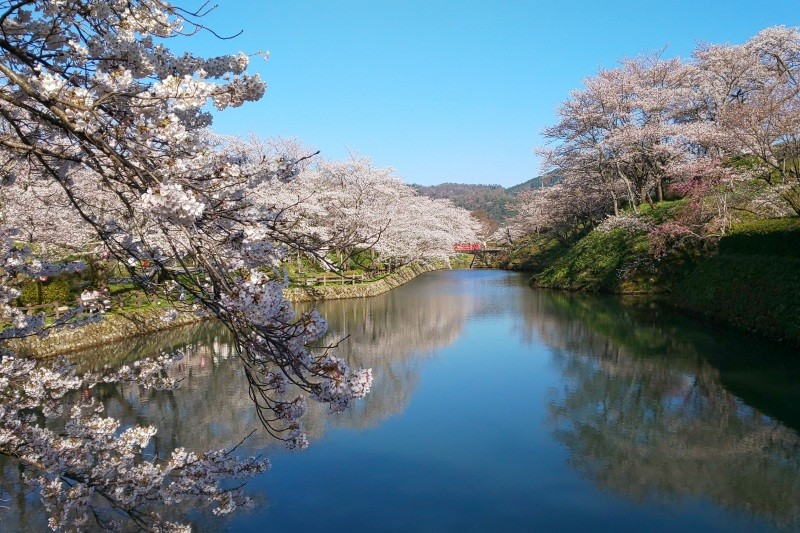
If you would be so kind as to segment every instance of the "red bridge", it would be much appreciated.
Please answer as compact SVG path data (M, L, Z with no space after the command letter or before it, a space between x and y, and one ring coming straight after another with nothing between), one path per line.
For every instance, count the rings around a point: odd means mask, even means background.
M481 250L481 243L458 243L453 246L453 250L456 252L473 252Z

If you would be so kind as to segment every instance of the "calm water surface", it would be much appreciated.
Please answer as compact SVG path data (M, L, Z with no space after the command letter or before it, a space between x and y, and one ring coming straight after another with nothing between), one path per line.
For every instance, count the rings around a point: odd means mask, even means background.
M222 520L197 511L189 514L200 531L487 531L510 530L751 531L800 528L800 371L797 352L724 330L715 330L652 305L584 295L532 290L522 275L498 271L444 271L427 274L394 291L372 299L327 302L319 308L330 322L329 342L347 337L340 349L353 364L374 368L373 392L345 414L333 415L312 404L305 422L312 445L305 453L287 453L261 430L245 442L245 452L270 456L273 470L249 483L248 492L257 500L257 509ZM164 453L179 445L199 450L229 448L258 425L240 368L231 356L226 333L211 322L80 355L87 368L190 345L189 355L180 365L186 377L180 390L170 393L108 388L96 392L112 416L160 427L153 452ZM14 465L2 463L6 494L12 494L2 525L18 525L35 531L43 522L33 496L13 492Z

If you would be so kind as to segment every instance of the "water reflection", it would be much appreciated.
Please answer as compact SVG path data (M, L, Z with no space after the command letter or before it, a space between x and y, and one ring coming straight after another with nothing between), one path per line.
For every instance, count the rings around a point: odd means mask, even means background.
M209 321L171 330L94 350L75 356L82 370L91 370L130 362L153 353L183 349L186 355L173 369L183 377L180 389L171 392L143 391L134 386L93 388L92 394L104 403L110 416L142 424L158 424L159 430L155 440L157 453L164 453L179 445L198 451L230 447L233 439L244 436L260 426L247 393L246 382L241 365L236 361L230 334L219 324ZM310 440L320 439L327 424L354 427L369 427L391 416L402 412L416 386L422 357L454 342L459 336L473 308L469 295L443 293L427 299L420 306L419 294L396 291L376 298L327 302L320 310L330 323L329 332L320 343L338 345L337 350L351 365L373 368L375 394L370 394L345 413L331 415L325 406L311 402L304 423ZM258 450L277 444L265 431L259 431L248 440L248 448ZM198 433L198 427L209 429Z
M699 497L735 511L747 510L782 526L797 526L800 522L800 441L797 432L749 405L724 387L718 368L709 363L725 350L728 367L735 368L737 360L753 362L754 353L765 348L762 342L733 334L717 336L648 304L634 303L624 307L614 300L544 292L529 300L528 333L553 348L552 363L562 376L560 384L552 390L548 402L548 424L555 438L569 450L569 464L594 482L637 500ZM779 404L787 399L780 382L798 382L795 353L772 345L772 358L784 358L780 369L765 367L753 379L770 375L779 392L762 391L762 396L780 412L789 412ZM797 395L789 401L796 405Z
M352 366L372 368L374 378L373 391L347 411L336 416L336 424L351 427L369 427L393 415L402 413L417 385L420 365L424 362L420 357L429 355L455 342L461 334L466 320L475 309L470 295L443 292L433 297L421 299L418 291L394 291L374 298L331 301L319 306L320 310L329 322L329 332L322 341L327 344L338 344L340 352ZM432 290L437 285L429 279L421 281L424 286L430 283ZM324 418L324 412L317 412L318 418Z
M466 433L463 418L485 419L487 406L464 410L464 399L448 410L454 420L435 427L441 442L459 441L458 430L471 436L459 451L419 439L403 449L404 456L447 463L447 479L439 480L430 468L421 469L420 480L406 479L407 485L446 486L465 472L476 472L475 464L537 474L524 476L524 485L511 471L498 476L507 486L485 474L478 482L466 477L463 485L477 487L452 517L481 513L482 504L501 514L502 506L523 497L529 516L514 508L523 524L554 508L547 500L547 479L578 471L587 485L610 490L620 499L644 508L652 501L663 507L687 500L709 502L746 518L761 517L778 526L800 527L800 372L796 353L748 337L709 329L652 303L528 289L523 276L498 271L430 273L397 290L375 298L327 302L319 307L331 324L324 344L337 343L352 365L372 367L375 378L372 392L346 413L334 415L312 402L305 422L313 451L297 456L300 463L326 444L323 434L334 426L379 432L382 421L403 415L414 396L417 413L440 410L448 395L464 394L464 383L484 383L487 356L502 367L504 389L493 390L493 399L511 414L484 434ZM84 370L127 362L155 352L184 348L188 356L175 368L185 376L180 390L165 393L107 386L91 390L113 416L142 424L156 424L159 428L152 452L166 453L178 445L197 450L229 448L259 425L227 332L211 321L80 354L76 359ZM16 524L34 530L42 517L28 508L36 498L13 488L19 474L14 463L0 460L4 495L12 494L0 528L15 514ZM390 473L393 467L412 475L378 437L372 453ZM273 454L276 443L262 430L246 441L244 452ZM445 369L440 395L424 394L423 379L434 365ZM552 455L550 446L566 452L568 468L557 458L543 474L530 458ZM488 335L491 353L474 355L464 338L477 339ZM544 420L531 420L527 403L534 397L544 398ZM541 356L540 376L533 380L522 362ZM502 431L508 456L497 458L496 448L487 444ZM385 505L392 505L392 489L384 480ZM431 365L431 358L447 353L446 361ZM495 456L478 455L484 442ZM211 528L228 522L210 523L204 516L200 522ZM326 492L330 507L336 507L335 496ZM353 431L348 438L363 439L363 432ZM349 498L347 486L341 485L341 498ZM266 501L263 491L253 495ZM404 517L416 516L411 508ZM416 524L404 521L407 530Z
M554 392L549 404L551 428L555 436L569 451L571 465L595 482L638 500L657 495L659 499L692 496L706 498L721 506L734 510L746 509L783 525L796 524L800 507L800 443L795 432L749 407L720 387L713 370L693 375L662 368L652 374L653 364L641 362L615 350L598 359L578 356L564 356L555 358L565 379L562 387Z
M198 451L230 448L255 429L242 448L249 454L257 454L282 445L262 429L247 393L247 382L234 350L230 333L215 321L205 321L77 353L71 357L80 372L97 371L105 367L117 367L154 354L182 350L186 356L171 369L182 378L180 389L166 392L142 390L137 386L101 385L85 392L104 404L107 414L128 424L157 425L158 431L148 452L164 457L179 446ZM329 331L320 345L337 344L340 355L345 354L350 365L373 368L374 392L343 413L331 414L324 405L311 402L303 422L311 444L324 434L327 425L363 428L376 424L388 417L402 412L416 386L422 357L454 342L459 336L472 307L469 295L443 293L420 304L418 294L395 291L375 298L327 302L320 310L329 322ZM0 495L14 495L16 501L5 514L0 511L0 530L45 527L36 495L26 494L15 463L0 456ZM436 282L430 282L430 292L436 292Z

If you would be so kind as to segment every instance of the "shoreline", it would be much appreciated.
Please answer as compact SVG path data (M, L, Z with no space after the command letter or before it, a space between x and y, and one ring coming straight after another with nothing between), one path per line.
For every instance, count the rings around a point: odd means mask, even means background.
M176 328L212 318L212 316L199 312L179 312L177 318L168 322L162 319L168 309L160 309L148 311L133 311L123 314L114 313L105 316L102 321L73 328L63 328L52 332L43 338L35 337L9 340L3 345L20 357L45 358L71 353L140 336ZM403 267L379 280L351 285L329 285L321 287L296 287L284 289L284 298L292 302L312 302L337 299L362 298L375 296L385 293L406 283L424 273L448 268L446 263L439 261L422 264L414 263Z

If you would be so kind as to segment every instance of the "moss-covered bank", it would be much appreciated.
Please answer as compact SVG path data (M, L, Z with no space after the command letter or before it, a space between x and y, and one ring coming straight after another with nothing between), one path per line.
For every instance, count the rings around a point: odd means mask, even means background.
M730 325L800 346L800 218L751 222L735 227L728 236L721 239L718 254L705 260L679 282L670 300L676 307L689 314L716 322Z
M544 245L540 267L534 274L534 283L541 287L578 291L626 294L643 294L668 293L673 290L677 281L690 272L700 258L700 250L690 247L673 248L657 259L653 258L647 233L647 228L673 218L684 202L679 200L659 203L652 206L642 206L638 218L641 223L639 227L590 231L568 246ZM527 263L536 263L529 259Z
M800 217L754 221L736 226L719 243L718 250L706 250L695 247L674 248L657 260L653 258L645 232L616 229L604 232L592 231L566 248L541 237L535 237L512 253L505 267L530 271L535 286L577 291L626 294L664 294L667 302L683 312L711 321L732 326L800 346L800 299L797 294L800 283Z

